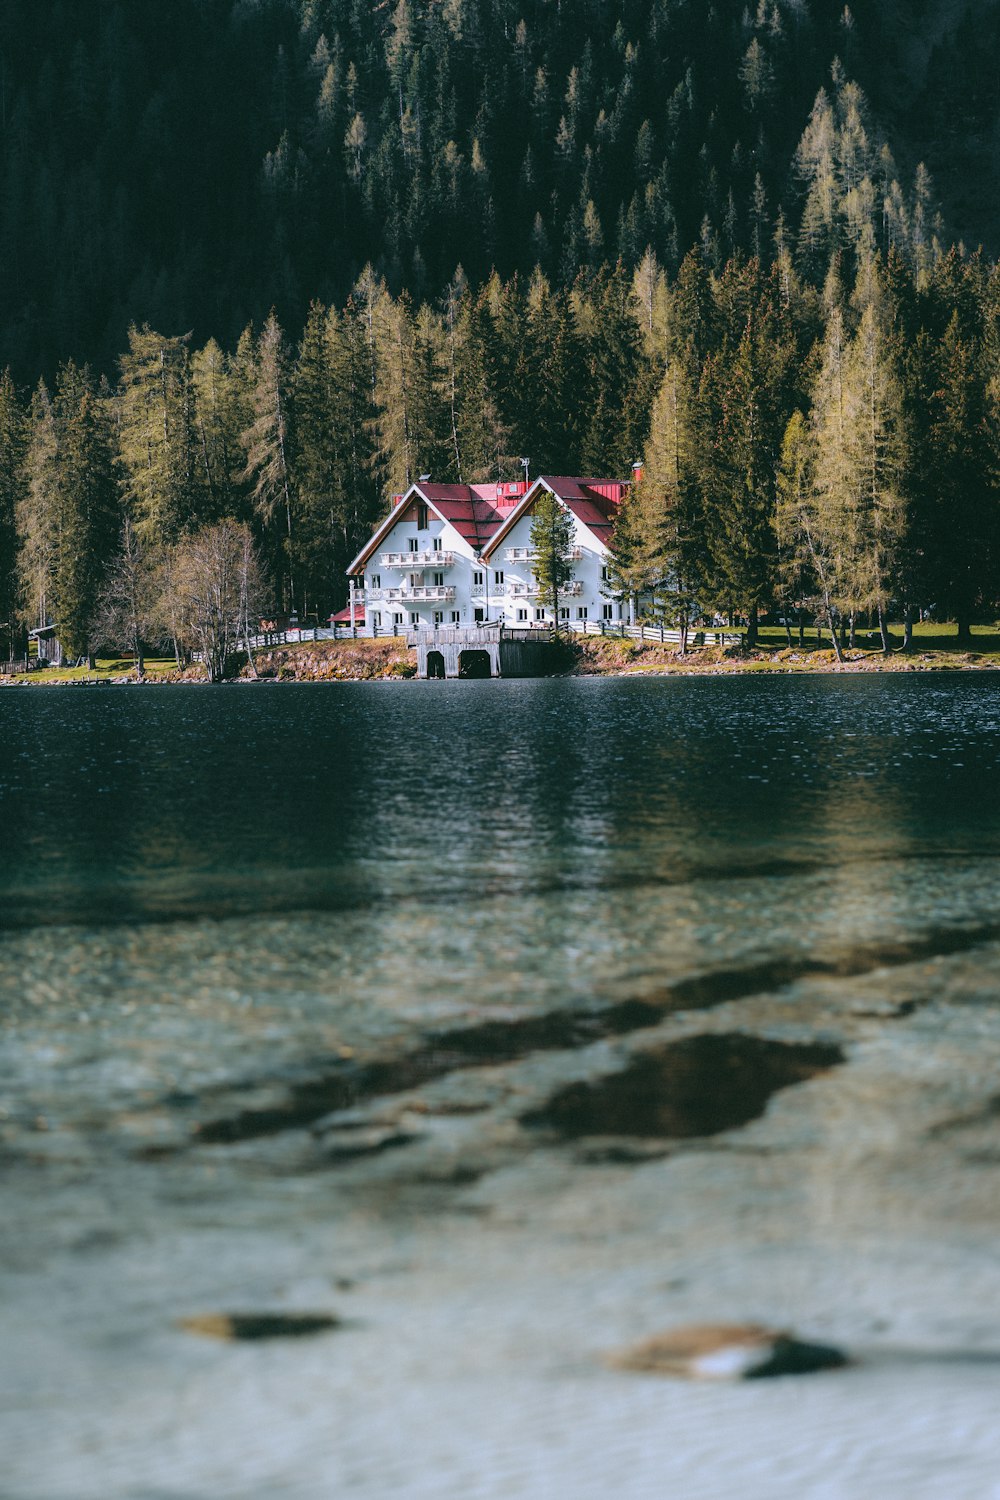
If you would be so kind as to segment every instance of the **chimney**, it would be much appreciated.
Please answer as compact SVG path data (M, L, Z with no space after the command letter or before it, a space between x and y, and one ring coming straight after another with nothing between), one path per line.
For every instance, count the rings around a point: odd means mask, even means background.
M643 462L637 459L632 466L632 479L634 484L640 483L643 478Z

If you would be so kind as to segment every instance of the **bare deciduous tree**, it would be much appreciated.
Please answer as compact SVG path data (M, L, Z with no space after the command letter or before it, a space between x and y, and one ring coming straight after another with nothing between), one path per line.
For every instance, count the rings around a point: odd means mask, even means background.
M172 573L172 599L164 602L171 605L180 640L190 649L199 653L212 682L223 681L228 660L243 640L249 652L249 621L259 610L262 592L258 560L248 526L227 518L182 541L175 551Z
M137 530L130 518L126 517L122 525L119 551L112 562L103 587L94 626L95 637L130 653L133 657L137 679L145 676L144 645L158 630L158 602L157 576L150 550L144 546Z

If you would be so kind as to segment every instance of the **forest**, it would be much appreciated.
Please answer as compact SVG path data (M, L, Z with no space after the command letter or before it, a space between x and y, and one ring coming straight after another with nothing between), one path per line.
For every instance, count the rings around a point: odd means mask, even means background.
M643 457L646 475L625 506L614 549L614 588L677 620L720 608L748 619L785 608L847 623L931 608L967 627L998 609L1000 373L987 144L996 125L1000 28L993 8L971 2L942 14L918 0L852 9L818 0L695 5L692 0L395 0L178 0L178 4L43 1L0 14L0 364L0 620L12 655L26 627L52 620L73 655L121 632L112 601L125 569L146 580L148 637L167 634L179 561L204 529L230 521L252 538L268 609L322 614L344 602L344 566L397 493L420 473L463 481L549 471L623 476Z

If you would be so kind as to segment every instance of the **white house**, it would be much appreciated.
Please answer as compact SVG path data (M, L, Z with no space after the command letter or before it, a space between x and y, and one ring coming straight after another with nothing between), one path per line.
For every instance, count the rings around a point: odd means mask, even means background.
M403 630L488 623L519 627L554 623L550 611L542 606L532 568L531 522L534 505L542 490L551 491L573 520L572 577L560 593L560 622L619 621L622 607L606 594L608 547L618 506L629 488L629 482L544 475L533 481L497 482L471 485L416 483L403 495L348 568L355 604L363 603L366 632L381 634Z

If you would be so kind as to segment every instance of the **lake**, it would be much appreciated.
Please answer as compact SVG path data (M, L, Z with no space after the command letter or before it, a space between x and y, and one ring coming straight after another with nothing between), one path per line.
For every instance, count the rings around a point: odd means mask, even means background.
M1000 677L920 674L25 690L0 692L0 953L4 1345L9 1500L173 1496L578 1496L733 1493L723 1432L750 1465L745 1495L995 1495L1000 1161ZM709 1390L608 1371L607 1350L673 1323L713 1317L778 1319L859 1353L854 1373ZM330 1314L341 1326L326 1335L219 1343L184 1328L186 1317L228 1312Z

